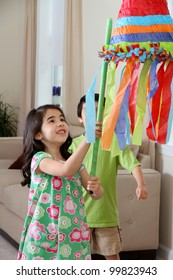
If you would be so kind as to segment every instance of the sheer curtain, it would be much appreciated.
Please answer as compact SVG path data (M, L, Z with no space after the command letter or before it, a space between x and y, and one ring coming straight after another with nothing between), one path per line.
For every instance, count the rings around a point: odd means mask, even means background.
M65 21L64 26L65 24L64 35L64 56L63 79L63 83L62 87L63 93L62 92L63 104L63 108L68 121L69 122L74 125L79 123L77 119L77 104L80 98L84 93L84 86L83 79L84 81L83 72L84 65L83 50L83 35L82 12L82 0L65 0Z
M64 17L64 43L63 66L63 73L62 96L63 109L69 123L74 125L78 123L76 111L77 104L80 98L84 94L83 71L84 66L83 49L83 35L82 12L82 0L64 0L65 4ZM23 70L23 79L22 92L20 106L18 129L18 136L22 136L26 117L31 108L35 107L35 105L36 77L38 78L36 74L36 46L37 24L37 16L38 0L26 0L25 25L25 40L24 47ZM50 94L51 91L46 93L46 94ZM51 80L49 84L51 85Z
M18 129L18 136L22 136L26 117L30 109L34 107L35 97L35 72L36 50L36 33L37 27L36 29L37 24L36 20L37 16L37 0L26 0L25 23L25 34L24 39L25 37L24 47L23 70L23 77L22 92L20 106L19 118Z

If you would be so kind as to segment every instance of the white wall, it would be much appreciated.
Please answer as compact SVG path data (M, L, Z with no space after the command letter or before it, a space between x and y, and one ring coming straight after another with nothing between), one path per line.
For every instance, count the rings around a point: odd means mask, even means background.
M90 86L93 78L97 70L102 63L102 59L98 57L98 51L100 51L105 41L105 37L107 21L108 18L112 18L113 22L113 28L116 22L119 9L122 1L120 0L83 0L83 12L84 44L84 93L86 93ZM99 82L98 80L96 91L100 92L99 91Z
M5 100L11 104L11 105L18 106L21 92L22 82L21 78L22 76L22 69L23 51L24 39L23 41L24 23L25 0L1 0L0 3L0 94L5 92Z
M160 255L164 258L173 260L173 168L172 170L173 162L173 147L165 145L160 145L162 146L157 145L156 154L156 169L162 174L161 179L161 184L160 207L160 232L159 243L160 243L159 247Z

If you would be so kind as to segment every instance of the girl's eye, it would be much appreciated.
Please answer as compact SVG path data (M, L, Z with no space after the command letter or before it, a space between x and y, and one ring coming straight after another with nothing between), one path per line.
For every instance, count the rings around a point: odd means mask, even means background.
M61 118L60 121L65 122L65 119L63 118Z

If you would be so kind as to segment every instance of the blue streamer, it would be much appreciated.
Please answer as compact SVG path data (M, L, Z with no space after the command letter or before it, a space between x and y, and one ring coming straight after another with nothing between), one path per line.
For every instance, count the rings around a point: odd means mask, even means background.
M124 150L126 146L126 142L128 142L129 141L128 128L127 128L129 124L127 113L128 109L128 101L129 97L130 87L128 86L126 90L124 98L121 106L120 111L117 122L115 129L114 128L115 134L116 134L120 149L123 150ZM122 75L123 77L124 71L126 66L124 66L121 72L120 81L120 85L122 81ZM126 138L125 136L126 134Z
M99 73L103 66L103 62L102 64L98 69L95 74L93 80L89 89L86 94L86 142L89 143L94 143L95 141L95 135L96 117L95 100L95 90L98 73Z
M151 64L150 73L150 91L148 95L148 99L150 100L154 95L156 92L158 88L159 83L158 85L157 73L156 72L157 66L159 62L159 60L155 59L155 61Z
M124 150L126 148L126 139L125 135L127 131L126 132L127 124L127 115L128 109L127 111L128 105L128 103L130 88L129 84L128 87L127 86L123 101L121 106L120 111L117 122L116 126L115 131L118 141L119 145L121 150ZM129 139L127 140L128 142L129 140Z

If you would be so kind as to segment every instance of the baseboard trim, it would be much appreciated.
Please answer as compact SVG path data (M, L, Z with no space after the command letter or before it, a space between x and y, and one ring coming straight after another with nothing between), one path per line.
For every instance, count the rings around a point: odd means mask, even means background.
M158 250L158 257L159 255L162 259L167 260L173 260L173 250L171 250L167 247L161 244L160 243Z
M11 244L18 250L19 246L19 244L13 239L4 231L1 229L0 230L0 234Z

